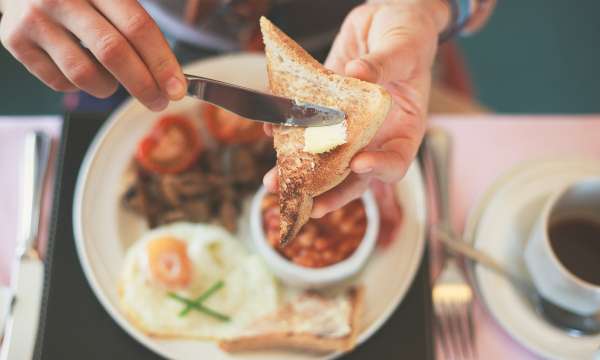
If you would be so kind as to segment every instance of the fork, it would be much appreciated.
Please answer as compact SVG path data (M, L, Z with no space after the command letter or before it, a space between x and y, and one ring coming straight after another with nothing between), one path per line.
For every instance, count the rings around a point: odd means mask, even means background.
M477 359L472 314L473 293L459 265L457 257L450 251L446 250L446 259L442 271L433 284L432 297L435 315L434 329L438 339L440 339L440 346L445 359ZM432 195L437 211L438 221L433 233L456 239L456 235L452 229L452 225L449 198L449 166L451 151L451 138L444 130L433 128L428 131L424 141L423 151L425 170L430 174L433 185Z

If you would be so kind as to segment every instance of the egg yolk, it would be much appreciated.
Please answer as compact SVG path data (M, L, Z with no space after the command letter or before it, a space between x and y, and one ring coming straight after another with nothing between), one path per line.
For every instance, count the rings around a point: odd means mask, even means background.
M187 254L185 241L172 237L162 237L150 241L147 249L149 268L153 279L170 289L184 288L189 285L191 278L191 264Z

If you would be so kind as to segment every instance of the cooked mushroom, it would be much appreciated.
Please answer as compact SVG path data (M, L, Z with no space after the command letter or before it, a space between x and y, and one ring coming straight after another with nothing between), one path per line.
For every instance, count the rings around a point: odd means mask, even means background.
M187 216L185 212L182 210L178 209L175 209L171 210L162 212L158 218L156 220L156 225L162 225L171 223L181 221L187 220Z
M125 207L126 208L139 213L145 213L145 205L146 201L145 201L143 193L137 184L132 184L127 190L124 194L122 200Z
M244 149L240 148L235 151L232 155L232 170L231 175L234 182L239 183L253 182L259 175L257 172L257 162L252 153L248 149Z
M164 197L170 205L175 207L181 204L185 198L198 197L207 194L212 190L212 186L205 175L200 170L194 170L178 174L169 174L161 176L159 180Z
M236 231L237 226L237 222L238 212L235 205L232 201L226 201L222 203L219 214L219 220L222 225L232 233Z
M143 168L136 166L136 184L128 189L122 197L124 206L146 217L150 228L177 221L207 222L214 220L232 232L236 230L237 220L244 197L253 194L262 182L262 175L275 164L275 154L272 147L272 140L267 139L248 144L222 145L206 149L192 168L178 174L160 174L147 172Z
M183 208L188 219L194 222L208 222L211 218L211 210L209 205L205 198L198 198L197 199L189 200L183 203Z

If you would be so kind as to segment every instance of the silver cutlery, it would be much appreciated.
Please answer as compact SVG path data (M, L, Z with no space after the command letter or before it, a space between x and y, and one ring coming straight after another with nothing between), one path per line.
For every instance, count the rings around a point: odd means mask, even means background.
M536 310L538 314L556 326L572 336L591 335L600 333L600 312L590 316L581 316L558 306L545 299L536 289L532 282L526 277L510 270L506 267L498 262L488 254L480 250L475 248L467 242L455 240L440 230L437 235L440 240L452 251L461 255L476 263L480 264L504 277L512 283L515 287L521 291Z
M247 88L204 77L185 74L188 84L188 95L213 104L243 117L251 120L286 126L311 127L328 126L340 123L345 119L345 114L339 110L314 104L299 102L295 100L272 95Z
M40 309L44 277L44 266L37 250L37 241L39 233L39 223L41 212L44 179L47 172L50 149L50 138L42 132L34 132L27 135L25 141L23 175L22 181L23 185L20 229L16 252L16 256L12 270L10 296L5 327L3 344L0 354L0 360L25 359L32 358L37 336Z
M434 327L441 345L441 349L446 359L478 359L476 348L472 314L473 292L464 274L460 268L457 259L452 253L448 252L443 269L433 285L432 295L435 314L435 322ZM423 145L423 151L425 171L431 175L433 186L432 194L438 214L437 231L444 233L450 238L455 240L456 236L452 228L449 193L449 170L451 151L451 140L448 134L440 129L431 129L426 134Z

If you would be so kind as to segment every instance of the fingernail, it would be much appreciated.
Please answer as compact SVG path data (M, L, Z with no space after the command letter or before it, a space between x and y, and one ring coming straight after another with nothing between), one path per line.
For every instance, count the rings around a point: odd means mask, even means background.
M276 176L275 172L273 171L268 171L263 178L263 183L267 190L272 191L270 192L277 191Z
M369 167L365 168L359 168L354 170L355 173L360 174L365 174L369 173L373 171L373 168Z
M184 85L182 81L178 78L176 77L172 77L167 81L166 85L166 89L168 94L171 98L176 98L182 95L184 91Z
M149 108L153 111L160 111L165 109L169 102L169 100L162 96L153 101L149 104Z
M263 179L263 183L265 187L269 190L275 188L274 183L274 182L271 176L267 175L265 175Z

